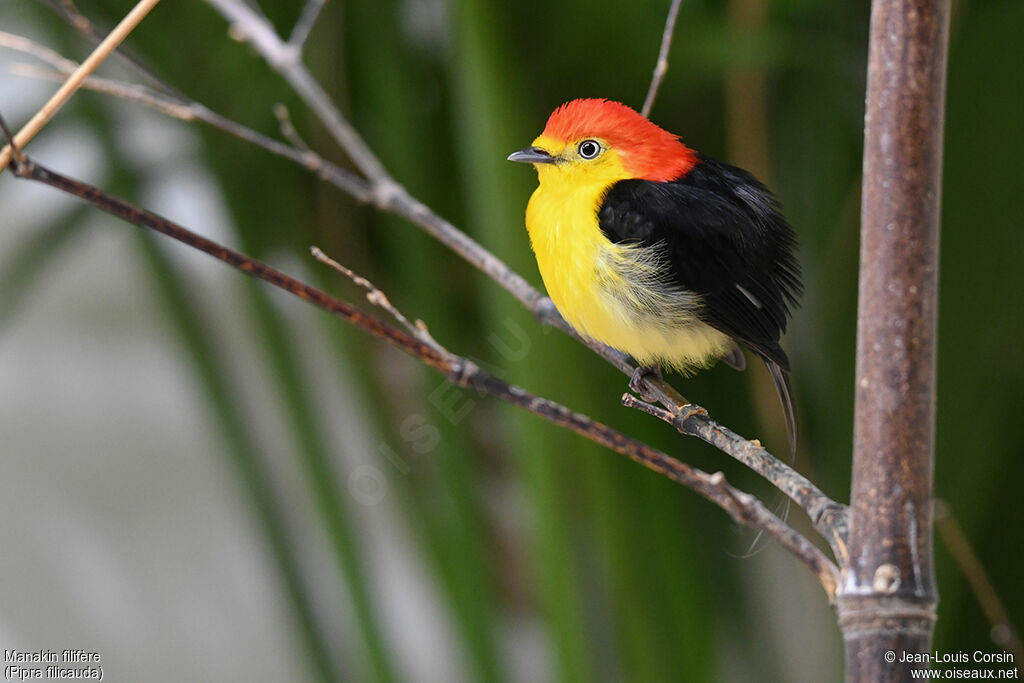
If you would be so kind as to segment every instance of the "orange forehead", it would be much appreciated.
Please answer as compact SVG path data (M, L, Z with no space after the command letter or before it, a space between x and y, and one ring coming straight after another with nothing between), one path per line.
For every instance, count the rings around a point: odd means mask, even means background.
M697 161L695 153L680 142L678 137L661 128L625 104L603 99L576 99L561 105L550 116L543 132L544 136L569 144L588 137L600 138L619 153L627 170L636 178L664 181L675 179L685 174Z

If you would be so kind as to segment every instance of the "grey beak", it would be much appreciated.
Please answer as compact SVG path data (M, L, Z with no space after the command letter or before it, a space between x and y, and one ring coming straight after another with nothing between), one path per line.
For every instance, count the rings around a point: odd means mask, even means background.
M509 161L525 163L554 163L555 159L548 152L541 148L537 147L528 147L514 152L507 157Z

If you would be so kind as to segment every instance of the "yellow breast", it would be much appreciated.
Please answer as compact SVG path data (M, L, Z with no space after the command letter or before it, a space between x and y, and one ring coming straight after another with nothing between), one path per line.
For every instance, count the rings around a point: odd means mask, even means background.
M527 206L526 223L532 245L547 292L567 322L580 333L629 354L642 364L664 364L683 370L705 366L728 351L732 344L726 336L698 320L694 313L700 305L699 298L669 283L671 276L664 261L653 248L615 245L599 229L598 212L610 182L608 178L595 178L590 183L577 176L569 183L557 168L539 168L541 182Z

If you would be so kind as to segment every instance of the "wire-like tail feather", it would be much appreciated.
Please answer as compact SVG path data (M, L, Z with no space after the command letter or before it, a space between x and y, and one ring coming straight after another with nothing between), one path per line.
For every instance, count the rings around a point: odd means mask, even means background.
M792 395L792 388L788 372L776 362L768 358L763 359L775 385L785 416L791 456L795 458L797 442L797 429L794 405Z

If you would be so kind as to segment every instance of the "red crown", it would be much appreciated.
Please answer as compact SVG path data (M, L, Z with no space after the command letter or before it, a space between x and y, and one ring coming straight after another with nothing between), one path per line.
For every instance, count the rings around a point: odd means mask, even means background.
M680 178L697 163L696 153L684 145L677 136L666 131L626 105L604 99L576 99L561 105L550 115L543 135L568 143L591 137L600 138L619 154L626 170L632 177L663 182Z

